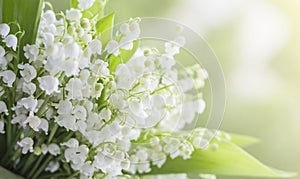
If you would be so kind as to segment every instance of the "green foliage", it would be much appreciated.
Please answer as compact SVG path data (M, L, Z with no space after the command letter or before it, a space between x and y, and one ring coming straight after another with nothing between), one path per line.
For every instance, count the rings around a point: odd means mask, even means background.
M19 24L21 28L25 33L21 40L19 44L19 56L22 61L26 60L24 56L23 55L23 47L27 44L31 44L35 43L35 41L37 33L39 23L43 0L2 0L1 2L2 6L1 10L2 14L2 22L8 23L13 22L15 22ZM12 24L11 26L13 31L16 33L19 30L16 25Z
M23 179L23 178L19 176L14 174L8 170L0 166L0 179Z
M100 40L101 40L103 45L106 45L109 40L110 40L112 36L113 28L115 13L112 13L108 15L99 20L96 25L97 33L97 35L100 35Z
M249 136L241 135L237 134L233 134L232 133L228 134L230 137L231 138L231 142L232 142L238 146L242 147L246 147L257 143L259 142L259 139Z
M84 18L93 19L93 18L98 19L102 18L104 14L104 9L108 1L109 0L95 0L94 4L89 8L83 11L82 14ZM71 0L71 7L76 8L78 7L78 1L76 0Z
M119 64L126 63L134 54L139 46L139 42L140 41L137 40L133 41L133 48L130 50L128 50L120 49L120 54L117 56L113 56L113 54L111 58L109 58L109 67L111 72L114 72Z
M169 158L168 160L161 168L153 167L150 174L162 174L179 173L198 174L202 173L218 175L239 176L264 177L291 177L296 174L285 172L271 168L263 164L239 147L232 142L225 140L218 140L214 139L211 141L212 145L206 150L196 150L192 155L192 159L185 160L181 158L171 159ZM247 140L242 140L242 137L239 137L239 140L235 140L245 144Z

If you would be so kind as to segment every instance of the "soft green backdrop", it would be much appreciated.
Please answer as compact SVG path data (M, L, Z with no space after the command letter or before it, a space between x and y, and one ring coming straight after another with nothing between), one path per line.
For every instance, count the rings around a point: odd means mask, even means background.
M204 36L219 58L225 74L227 89L227 105L224 119L221 128L223 130L254 136L260 138L262 142L248 149L248 151L267 164L278 168L300 172L300 44L300 0L294 0L178 0L111 0L107 8L107 12L115 11L117 23L132 17L164 17L174 19L187 25ZM52 0L60 4L61 9L66 2L59 0ZM225 179L234 177L219 177Z

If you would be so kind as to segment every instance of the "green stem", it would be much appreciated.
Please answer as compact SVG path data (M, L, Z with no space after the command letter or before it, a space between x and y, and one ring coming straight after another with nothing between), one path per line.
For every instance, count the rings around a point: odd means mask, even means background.
M51 144L50 143L52 140L59 126L56 124L55 124L51 131L51 132L48 138L47 144Z
M50 97L51 96L47 95L43 103L40 107L37 113L35 114L39 117L43 117L41 116L45 110L45 106L46 107L48 102L50 98Z
M27 178L31 178L31 177L35 172L39 166L41 162L42 161L44 156L42 155L40 155L38 159L35 163L34 167L32 168L30 172L27 176L29 177Z
M28 167L31 167L32 163L36 160L36 156L28 154L31 155L29 157L26 161L23 168L22 167L20 174L21 172L22 177L23 176L28 172L26 171L30 168Z
M49 156L45 159L40 167L35 173L32 178L33 179L37 179L39 175L43 172L48 164L52 158L52 156L51 155L47 155Z
M77 172L76 172L68 177L67 179L72 179L80 173L78 170Z

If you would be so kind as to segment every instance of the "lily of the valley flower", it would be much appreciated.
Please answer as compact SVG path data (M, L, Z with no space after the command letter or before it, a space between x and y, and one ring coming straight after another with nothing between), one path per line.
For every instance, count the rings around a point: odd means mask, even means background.
M40 86L40 88L46 92L46 94L50 95L51 94L54 92L58 92L58 90L59 80L56 78L50 75L46 75L48 76L39 77L38 79Z
M8 24L2 23L4 24L0 24L0 34L2 37L3 38L4 38L9 34L10 30L10 28Z
M6 36L4 40L2 41L5 42L7 47L12 47L13 50L16 51L18 40L16 36L11 34L7 36Z
M7 87L12 87L12 85L15 81L16 79L16 75L13 71L9 70L4 71L0 72L0 77L2 77L3 82L7 84L9 86Z
M22 153L25 154L27 154L29 152L33 152L33 147L34 141L31 139L33 138L27 137L18 142L17 143L22 149Z

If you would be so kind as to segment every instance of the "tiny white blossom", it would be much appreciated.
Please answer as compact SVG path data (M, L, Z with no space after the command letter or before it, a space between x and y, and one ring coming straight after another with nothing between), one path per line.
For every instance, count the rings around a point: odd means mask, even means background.
M8 24L2 23L4 24L0 24L0 34L2 37L3 38L4 38L9 34L10 30L10 28Z
M27 137L18 142L17 143L22 149L22 153L25 154L29 152L33 152L33 148L34 140L33 142L32 138Z
M2 41L5 42L7 47L12 47L13 50L16 51L18 40L16 36L11 34L7 36L6 36L4 40Z
M73 107L71 102L68 100L61 100L59 103L57 113L61 115L66 114L71 114L72 110Z
M36 108L38 104L38 100L33 97L34 96L30 96L26 98L22 98L18 103L19 105L24 106L24 108L30 111L35 111Z
M39 131L39 130L38 126L39 127L41 123L41 119L33 114L33 112L30 112L29 116L27 118L25 122L24 120L25 125L27 123L29 123L29 126L35 131Z
M108 63L102 60L96 60L93 66L92 65L92 70L96 75L107 76L109 75Z
M27 127L25 126L27 125L23 123L26 121L27 117L25 114L21 114L21 115L14 116L11 122L13 124L18 124L23 128Z
M73 75L77 75L79 71L79 65L78 61L77 61L74 59L69 59L65 61L62 68L63 68L63 70L67 73L65 73L67 77L69 77Z
M4 101L0 101L0 114L3 113L5 113L7 116L8 112L8 111L6 103Z
M105 121L109 121L111 117L112 113L110 110L111 109L105 108L103 109L102 109L99 115L100 119L104 120Z
M31 45L27 44L23 49L25 53L24 52L24 56L28 59L29 59L30 62L35 61L37 59L39 52L38 46L35 44Z
M78 130L78 127L76 123L76 118L72 115L60 115L56 117L55 116L55 121L58 125L63 127L66 128L67 132L69 130L75 131Z
M58 90L59 80L56 78L50 75L46 75L48 76L43 76L38 78L40 88L46 92L46 94L50 95L51 94L54 92L58 92Z
M48 121L42 118L41 119L40 118L41 122L39 126L37 127L40 129L44 131L46 135L48 135L48 131L49 125Z
M73 138L70 139L66 142L61 144L62 146L66 146L70 148L75 148L79 146L79 143L77 139Z
M42 14L42 17L48 22L46 23L52 24L56 21L56 17L54 12L50 10L48 10Z
M85 108L83 106L79 105L77 105L74 110L74 114L75 118L83 120L85 120L87 116L87 112Z
M16 79L16 75L13 71L9 70L4 71L0 72L0 77L2 77L3 82L7 84L9 86L7 87L12 87L12 85L15 81Z
M22 90L25 94L26 93L30 95L33 95L36 90L36 85L34 83L30 82L28 83L24 82L22 85Z
M76 43L75 42L68 44L64 46L64 53L66 57L73 58L78 58L81 52L80 46Z
M81 19L82 15L83 14L79 11L81 10L71 8L71 9L66 11L66 18L71 21L79 21Z
M80 79L74 78L72 78L72 80L71 78L66 86L66 90L70 93L68 93L68 98L73 99L81 99L83 95L82 96L82 91L83 85Z
M2 121L0 121L0 134L4 134L5 132L4 126L4 122Z
M41 34L43 43L47 46L52 46L54 43L54 39L55 39L53 34L51 33L46 32Z
M60 154L60 149L58 145L54 143L51 143L48 147L48 151L51 155L56 156L59 154Z
M45 171L48 171L52 173L56 172L59 168L60 167L59 162L50 161L46 168L45 167Z
M89 43L88 48L91 50L92 54L99 54L100 56L102 48L102 44L101 41L97 40L99 39L95 39L93 40Z
M110 40L107 44L105 48L105 52L106 51L110 54L115 54L113 55L118 56L120 52L119 51L119 46L118 42L114 40Z
M89 149L88 148L86 145L80 145L79 147L71 148L66 149L64 153L64 155L66 159L67 162L71 162L70 161L75 164L83 163L86 160Z
M78 6L81 10L84 10L89 8L94 4L95 0L78 0L79 3Z
M4 57L5 53L5 49L0 45L0 58L3 57Z
M34 79L37 75L36 69L32 66L27 63L28 64L21 65L23 64L19 64L18 67L20 69L21 69L20 73L22 77L23 77L26 82L29 82Z

